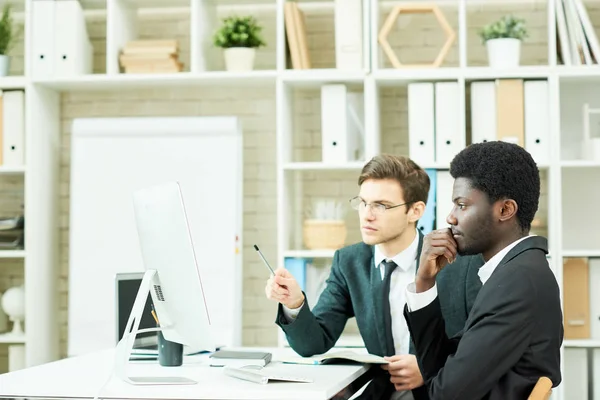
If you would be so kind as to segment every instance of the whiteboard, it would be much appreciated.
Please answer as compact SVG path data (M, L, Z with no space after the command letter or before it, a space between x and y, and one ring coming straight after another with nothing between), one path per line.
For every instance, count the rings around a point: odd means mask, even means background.
M136 189L178 180L183 194L212 327L220 345L241 346L242 284L242 199L243 193L242 134L239 120L234 117L146 117L142 118L95 118L75 119L72 126L70 212L68 357L116 346L116 328L114 280L117 273L144 271L134 218L132 195Z

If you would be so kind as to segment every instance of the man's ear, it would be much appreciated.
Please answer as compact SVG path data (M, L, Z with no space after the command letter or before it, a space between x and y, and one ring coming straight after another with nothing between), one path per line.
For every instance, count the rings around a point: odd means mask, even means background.
M516 216L518 209L518 204L513 199L507 199L500 202L499 216L498 217L501 222L507 221Z
M408 219L410 223L415 223L423 216L425 209L426 206L424 202L420 201L414 203L413 204L410 208L408 215Z

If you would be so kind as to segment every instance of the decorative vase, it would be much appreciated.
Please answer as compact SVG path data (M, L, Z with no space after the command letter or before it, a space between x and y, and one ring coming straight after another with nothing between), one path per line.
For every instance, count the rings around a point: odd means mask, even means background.
M16 286L18 287L13 287L7 290L2 297L2 307L4 311L9 317L10 320L13 321L13 329L11 334L19 336L24 334L22 323L25 317L25 294L23 286Z
M0 76L7 76L9 72L10 64L10 57L6 55L0 55Z
M255 48L241 47L234 47L230 48L224 49L224 54L226 69L228 71L233 71L238 72L249 71L253 70L256 50Z
M519 39L509 38L499 38L495 39L486 40L486 44L489 66L495 68L511 68L518 67L520 63L520 52L521 42Z

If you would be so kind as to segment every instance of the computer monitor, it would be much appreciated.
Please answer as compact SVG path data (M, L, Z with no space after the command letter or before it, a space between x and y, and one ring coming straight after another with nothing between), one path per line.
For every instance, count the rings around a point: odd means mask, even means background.
M156 271L152 282L150 291L155 310L165 339L185 345L198 350L215 351L216 347L211 328L208 308L206 302L199 269L186 213L182 191L178 181L137 190L133 196L133 205L143 263L146 271Z
M132 272L130 273L117 273L115 276L115 328L116 344L122 338L139 289L143 278L144 272ZM136 337L134 343L134 348L151 349L156 349L158 343L157 332L141 332ZM144 329L156 327L156 323L151 314L152 304L152 300L150 295L148 295L140 321L139 329Z

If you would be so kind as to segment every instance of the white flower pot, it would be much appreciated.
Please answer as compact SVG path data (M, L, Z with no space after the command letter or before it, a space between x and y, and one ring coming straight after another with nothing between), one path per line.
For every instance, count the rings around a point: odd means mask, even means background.
M253 70L256 50L255 48L239 47L235 47L231 48L224 49L224 54L226 69L228 71L234 71L238 72L243 71L249 71Z
M487 49L489 66L495 68L511 68L518 67L520 63L520 52L521 42L519 39L509 38L500 38L496 39L493 39L486 41L486 45Z
M5 55L0 55L0 76L7 76L9 72L10 64L10 57Z

